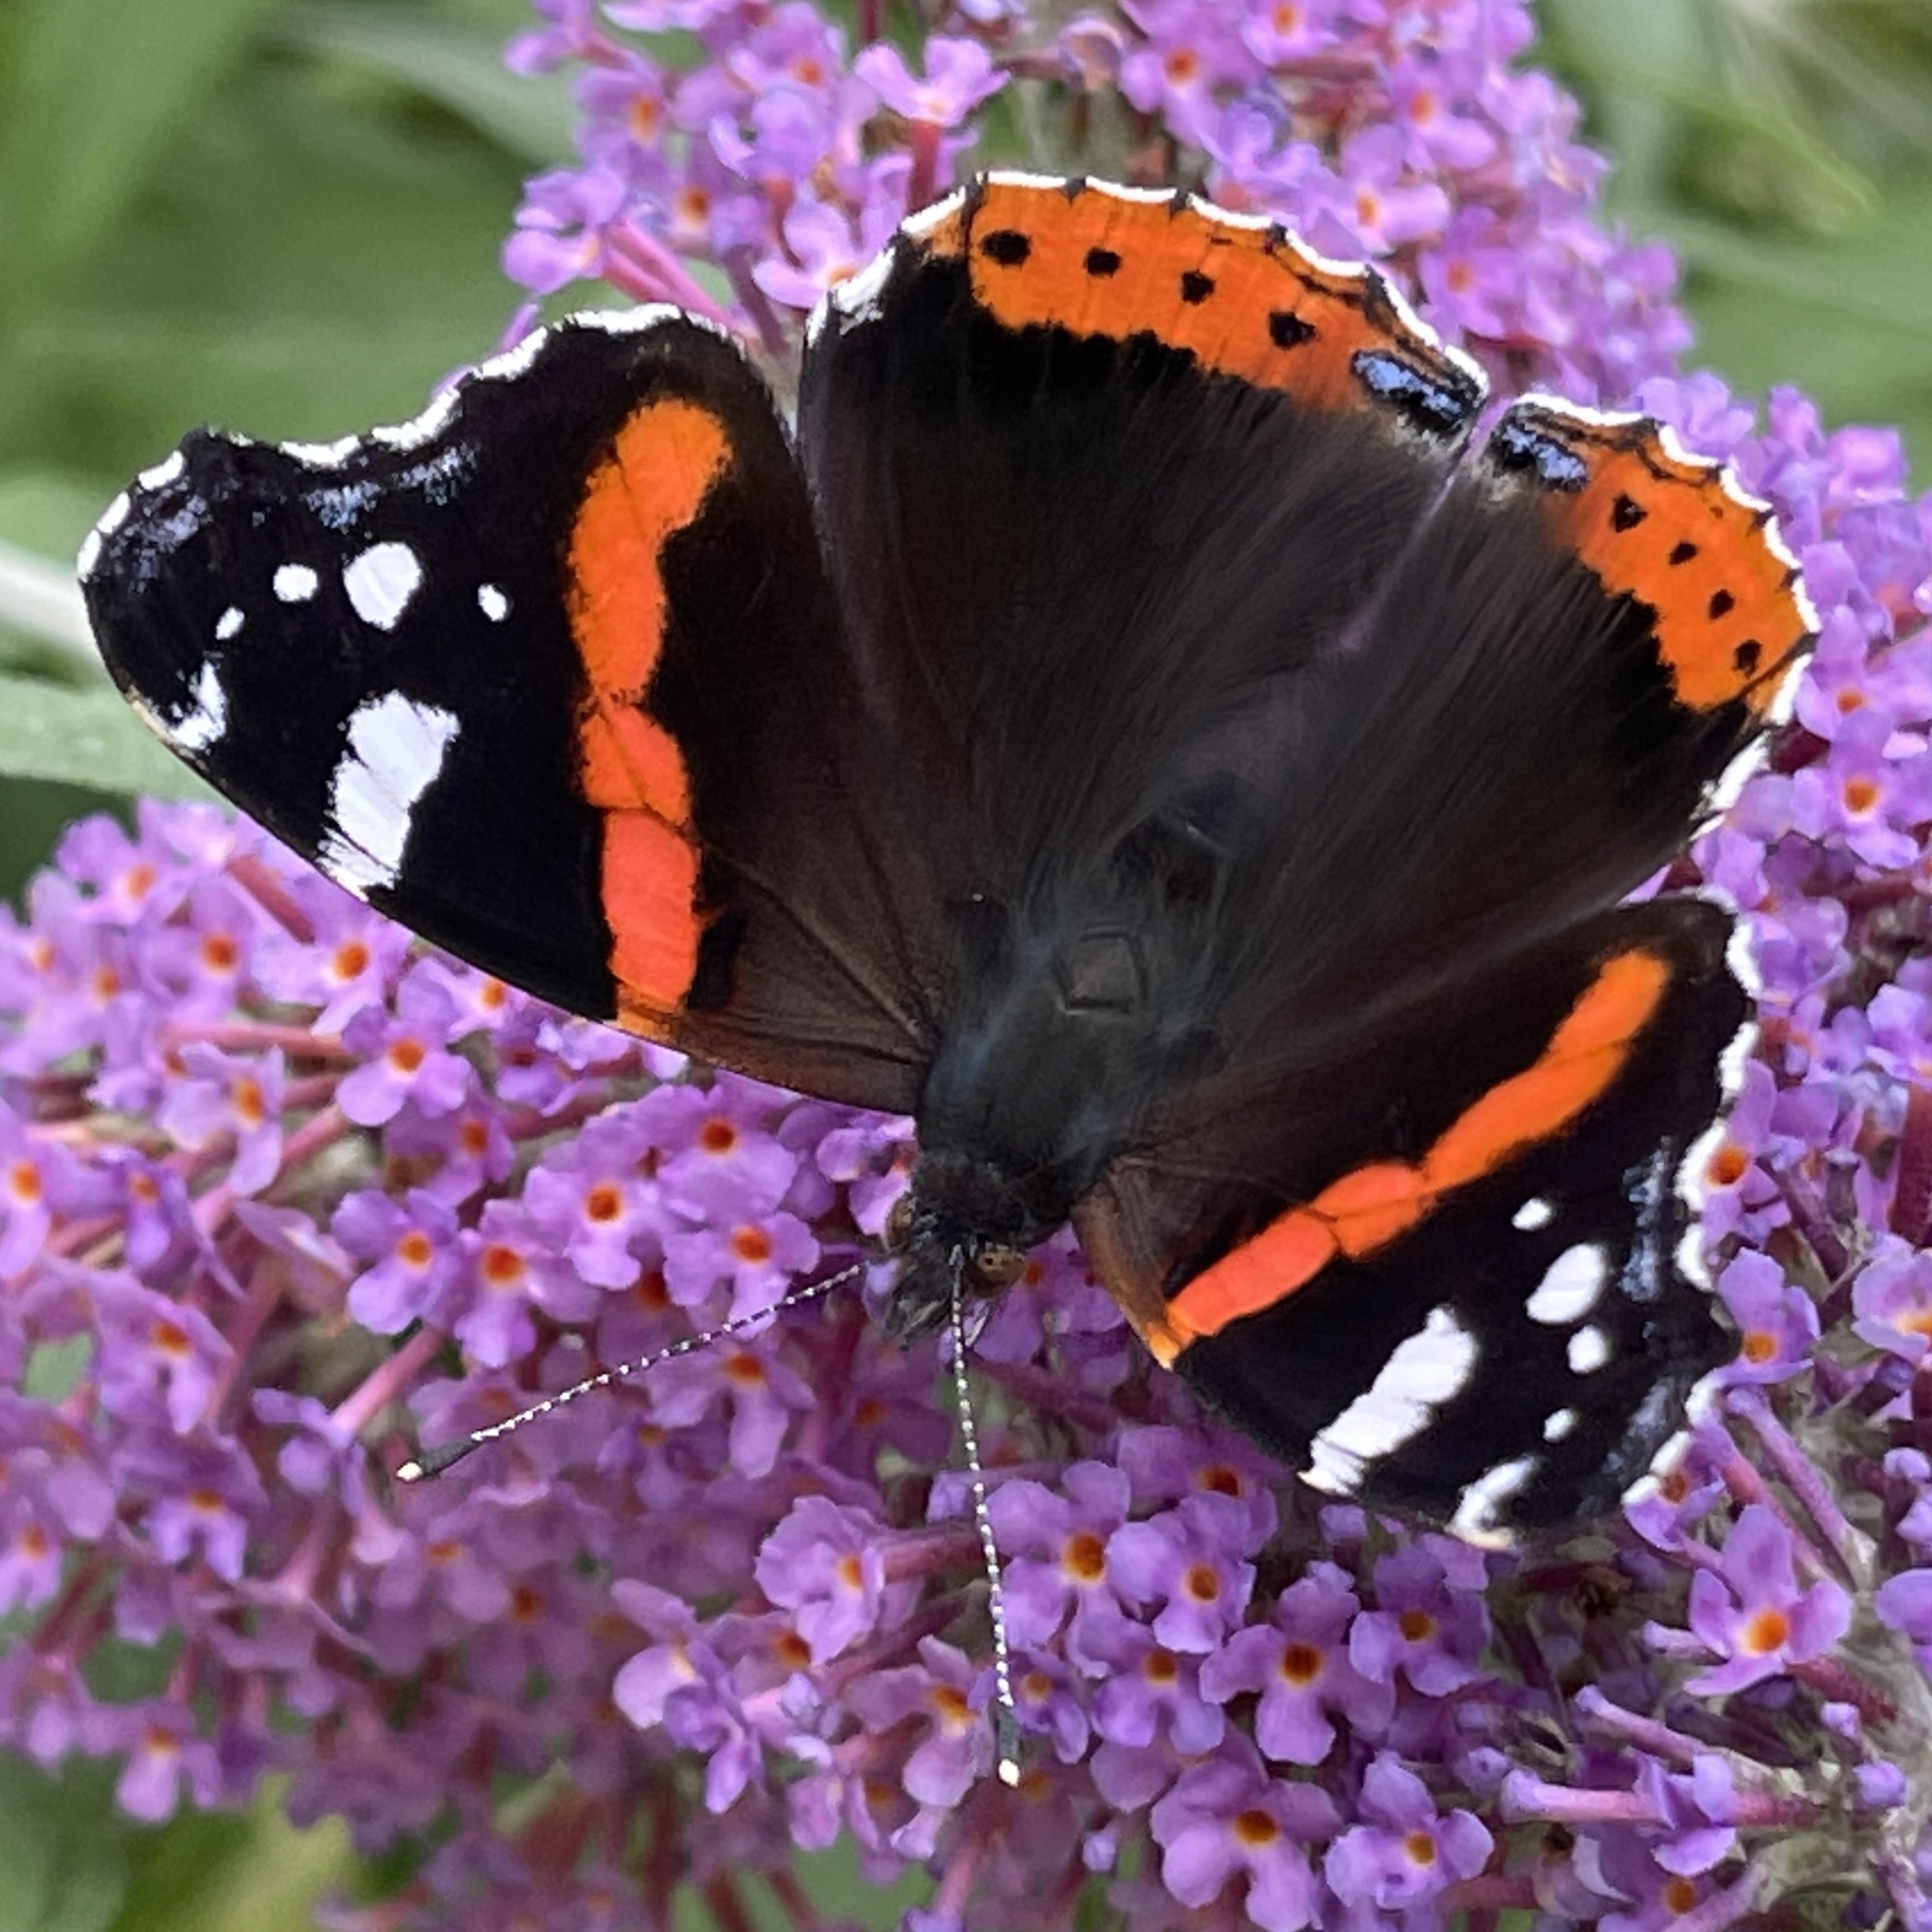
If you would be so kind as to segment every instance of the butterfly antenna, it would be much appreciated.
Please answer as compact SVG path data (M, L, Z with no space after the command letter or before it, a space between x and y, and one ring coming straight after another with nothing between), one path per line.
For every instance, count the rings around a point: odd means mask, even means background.
M972 1488L972 1512L987 1581L995 1678L995 1736L997 1774L1002 1783L1012 1788L1020 1783L1018 1728L1014 1696L1001 1565L991 1523L968 1377L966 1335L959 1273L954 1270L949 1309L957 1415Z
M793 1289L767 1307L738 1315L681 1339L652 1354L598 1373L499 1422L435 1448L402 1464L395 1472L396 1480L411 1484L439 1475L483 1446L502 1437L585 1395L641 1374L667 1361L710 1346L720 1339L766 1321L771 1316L817 1299L861 1273L866 1263L858 1261L825 1278Z

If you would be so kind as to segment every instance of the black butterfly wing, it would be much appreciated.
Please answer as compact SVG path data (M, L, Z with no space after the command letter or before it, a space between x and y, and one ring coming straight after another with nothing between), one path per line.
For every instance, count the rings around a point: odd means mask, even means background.
M927 846L966 989L940 1001L942 1094L928 1085L921 1137L983 1172L1066 1176L1101 1274L1158 1352L1261 1438L1352 1493L1485 1530L1602 1507L1648 1461L1722 1344L1703 1295L1680 1268L1682 1160L1721 1102L1720 1061L1746 1010L1723 960L1728 916L1699 903L1609 911L1681 844L1728 764L1760 731L1810 614L1765 513L1650 424L1528 401L1505 413L1474 463L1451 469L1480 391L1360 271L1338 280L1281 237L1177 200L995 177L912 227L880 266L835 301L806 368L802 437L855 646L903 743L952 783L931 796ZM1508 1105L1615 957L1648 959L1655 998L1624 1020L1614 1063L1576 1111L1545 1110L1475 1170L1409 1187L1403 1227L1302 1279L1256 1237L1348 1179L1422 1158L1461 1122ZM1251 1241L1252 1312L1204 1326L1190 1289ZM1594 1256L1597 1313L1563 1323L1525 1313L1576 1299L1574 1249ZM1030 972L1059 998L1059 1033L1018 1024ZM1115 1062L1095 1042L1119 1022L1135 1049ZM1374 1437L1393 1374L1409 1405Z
M673 310L565 322L464 379L419 422L321 449L278 447L199 431L113 506L82 558L89 613L112 674L165 739L237 802L343 884L438 943L543 996L769 1078L862 1104L912 1106L929 1032L916 973L892 946L902 929L888 833L896 815L838 750L866 734L803 482L766 387L727 338Z
M1160 1139L1114 1166L1075 1214L1084 1241L1153 1348L1222 1412L1324 1489L1376 1506L1409 1508L1474 1535L1592 1517L1612 1508L1682 1424L1689 1391L1729 1350L1704 1288L1696 1245L1697 1148L1752 1039L1749 1002L1725 962L1733 920L1705 901L1673 897L1600 914L1507 959L1426 986L1396 1011L1362 1012L1343 1052L1200 1111L1192 1132Z

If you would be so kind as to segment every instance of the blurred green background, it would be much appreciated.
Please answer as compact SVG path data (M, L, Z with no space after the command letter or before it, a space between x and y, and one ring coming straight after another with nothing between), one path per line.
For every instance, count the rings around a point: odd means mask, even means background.
M68 560L112 491L199 420L238 425L263 436L320 438L415 412L436 378L495 343L515 302L496 263L522 176L569 155L566 86L507 76L499 49L531 16L518 0L0 0L0 890L13 892L68 818L140 787L183 792L192 781L124 715L79 637ZM1540 58L1586 101L1588 135L1617 161L1606 201L1634 234L1662 236L1679 250L1704 363L1746 392L1793 380L1818 398L1828 421L1898 424L1923 467L1932 456L1932 3L1917 0L1545 0ZM303 1926L308 1898L347 1868L338 1833L293 1834L265 1802L250 1819L187 1820L161 1833L135 1832L113 1813L111 1776L87 1766L57 1787L0 1760L0 1932Z

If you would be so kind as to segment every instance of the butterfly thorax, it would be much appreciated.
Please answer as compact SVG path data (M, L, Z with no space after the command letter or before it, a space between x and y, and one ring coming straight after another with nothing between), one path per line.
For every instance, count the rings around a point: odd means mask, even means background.
M1026 1251L1064 1225L1076 1204L1135 1140L1148 1103L1182 1060L1199 1065L1204 1036L1200 1017L1202 956L1164 901L1141 879L1126 890L1117 873L1064 898L1051 913L1013 914L987 900L974 909L980 948L970 1004L938 1045L917 1110L921 1154L889 1238L902 1263L886 1319L890 1332L910 1341L945 1320L955 1286L969 1298L998 1293L1018 1276Z

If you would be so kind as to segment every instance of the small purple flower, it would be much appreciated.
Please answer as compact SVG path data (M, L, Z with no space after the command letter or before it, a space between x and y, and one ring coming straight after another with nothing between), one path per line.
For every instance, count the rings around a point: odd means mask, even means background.
M227 1179L237 1194L258 1193L280 1169L283 1141L284 1062L278 1051L257 1056L239 1056L197 1042L184 1045L178 1055L184 1077L171 1083L157 1111L158 1124L183 1146L233 1151Z
M1423 1781L1392 1756L1380 1753L1363 1775L1361 1809L1369 1821L1345 1829L1328 1848L1322 1868L1329 1886L1350 1911L1346 1924L1368 1923L1359 1908L1409 1912L1426 1904L1454 1881L1482 1872L1495 1845L1491 1833L1470 1812L1457 1809L1441 1815Z
M1398 1670L1424 1695L1439 1696L1464 1687L1477 1676L1478 1659L1490 1634L1487 1611L1480 1595L1452 1587L1440 1552L1420 1543L1379 1559L1374 1567L1374 1609L1363 1611L1354 1621L1348 1638L1350 1662L1366 1681L1389 1685Z
M883 41L862 50L854 62L854 72L876 91L884 105L910 121L949 129L959 126L972 111L1002 89L1007 80L980 41L935 36L925 43L926 76L923 81L913 76L897 49Z
M1246 1916L1267 1932L1293 1932L1322 1923L1322 1891L1309 1856L1309 1845L1332 1833L1338 1820L1332 1798L1316 1787L1270 1779L1251 1749L1232 1748L1183 1772L1172 1789L1153 1807L1149 1826L1162 1852L1161 1875L1167 1889L1182 1905L1200 1908L1216 1900L1231 1880L1241 1881Z
M424 1190L413 1190L400 1205L386 1194L362 1190L344 1198L332 1219L332 1234L346 1253L369 1263L349 1289L348 1308L355 1319L376 1334L397 1334L415 1321L442 1322L449 1318L448 1299L457 1277L457 1217L450 1208Z
M364 1062L341 1081L336 1095L343 1112L359 1125L379 1126L393 1119L407 1102L430 1119L451 1112L467 1098L473 1074L468 1062L446 1049L459 1016L453 999L432 981L410 973L398 990L393 1017L376 1007L366 1007L344 1030L344 1044Z
M1110 1566L1110 1539L1124 1520L1132 1500L1131 1484L1121 1471L1094 1461L1068 1464L1053 1487L1019 1478L1004 1483L990 1496L989 1507L998 1545L1007 1555L1005 1587L1012 1637L1017 1646L1042 1647L1064 1630L1067 1656L1083 1669L1100 1672L1126 1613Z
M1922 1667L1932 1674L1932 1569L1914 1567L1888 1578L1874 1594L1873 1606L1880 1624L1907 1636Z
M1354 1735L1374 1738L1388 1725L1394 1703L1392 1684L1365 1676L1348 1658L1347 1635L1360 1605L1343 1571L1333 1564L1315 1563L1277 1599L1271 1624L1255 1624L1237 1632L1201 1665L1202 1694L1221 1704L1246 1691L1260 1693L1254 1717L1254 1739L1266 1757L1311 1766L1322 1763L1335 1744L1339 1715Z
M1824 1577L1800 1591L1796 1579L1792 1535L1767 1507L1752 1504L1742 1511L1725 1542L1717 1570L1700 1570L1692 1579L1688 1621L1694 1635L1725 1662L1689 1680L1692 1691L1706 1695L1740 1690L1826 1654L1845 1635L1851 1621L1851 1601L1842 1586Z
M1123 1525L1107 1542L1107 1569L1114 1586L1128 1601L1161 1604L1151 1627L1157 1640L1170 1649L1200 1655L1216 1647L1238 1623L1247 1606L1256 1575L1252 1563L1243 1560L1251 1547L1240 1525L1206 1496L1191 1496L1154 1519Z
M1126 1624L1116 1633L1113 1651L1093 1703L1093 1727L1098 1734L1114 1745L1140 1751L1163 1738L1182 1760L1196 1756L1218 1745L1227 1729L1226 1717L1217 1705L1204 1700L1199 1685L1200 1659L1172 1651L1139 1624Z
M842 1653L876 1626L886 1606L888 1584L877 1524L854 1508L840 1507L823 1496L803 1496L766 1539L757 1562L757 1583L770 1602L791 1611L814 1663Z
M1737 1255L1718 1276L1717 1290L1740 1332L1738 1354L1726 1371L1728 1379L1763 1384L1780 1381L1805 1371L1821 1331L1816 1303L1804 1288L1791 1282L1768 1256L1748 1250Z
M899 1726L908 1726L916 1740L904 1759L902 1781L905 1791L919 1806L945 1810L956 1806L991 1769L993 1739L990 1728L972 1696L983 1674L979 1664L953 1647L928 1637L918 1646L922 1665L874 1672L855 1683L850 1702L868 1735L875 1737Z

